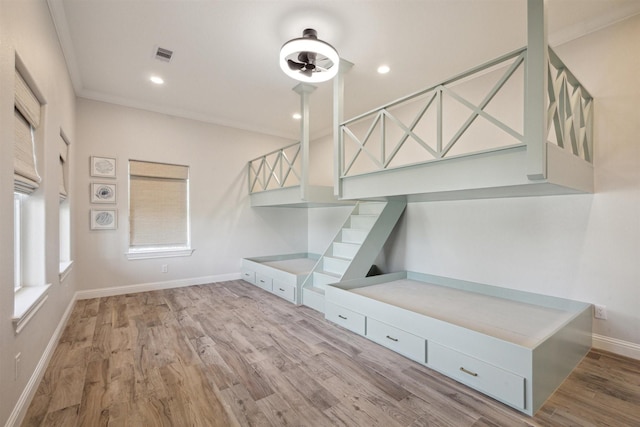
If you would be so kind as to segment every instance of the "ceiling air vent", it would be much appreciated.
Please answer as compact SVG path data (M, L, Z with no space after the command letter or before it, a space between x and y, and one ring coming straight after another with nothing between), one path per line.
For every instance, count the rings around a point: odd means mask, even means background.
M157 47L155 54L155 58L166 62L170 62L171 59L174 52L170 50L165 48L159 47Z

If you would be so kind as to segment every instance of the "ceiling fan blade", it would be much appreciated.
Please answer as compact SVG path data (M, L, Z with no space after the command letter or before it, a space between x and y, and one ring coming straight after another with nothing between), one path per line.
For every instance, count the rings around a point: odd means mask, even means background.
M315 64L317 54L314 52L300 52L298 56L298 60L307 64Z
M301 70L300 69L300 73L306 76L307 77L311 77L313 72L313 70L308 68L307 69Z
M301 70L305 69L306 65L305 63L299 63L289 59L287 62L290 69L295 71L297 70Z

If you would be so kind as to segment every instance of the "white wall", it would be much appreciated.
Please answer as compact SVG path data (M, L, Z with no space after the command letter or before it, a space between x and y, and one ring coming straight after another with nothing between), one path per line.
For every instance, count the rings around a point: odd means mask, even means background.
M62 285L58 282L59 260L58 145L60 130L63 129L71 143L69 162L75 162L75 97L46 2L39 0L1 0L0 5L0 254L0 339L0 424L4 424L9 418L30 381L37 376L40 361L75 292L75 270L71 272ZM14 300L13 281L13 141L14 69L16 52L46 103L38 133L40 137L38 167L43 182L40 189L31 196L42 209L35 224L44 240L38 255L39 261L37 267L39 280L51 284L46 302L21 332L16 336L11 320ZM14 380L14 356L21 352L21 358L18 378ZM72 256L78 252L72 248ZM70 200L75 197L71 191Z
M76 182L76 203L78 260L77 273L81 290L88 290L200 278L224 279L239 274L241 257L307 251L307 212L303 209L269 208L250 208L246 164L248 160L290 143L286 140L220 126L78 98L77 125L78 140ZM192 246L196 250L191 257L166 258L147 260L127 260L125 256L128 246L128 159L184 164L190 166L190 209ZM89 230L90 182L109 181L89 177L89 159L91 155L117 157L117 205L119 217L117 230ZM168 273L161 273L161 264L168 264Z
M384 250L389 270L412 270L576 299L608 306L608 321L594 320L594 333L625 342L640 345L640 194L640 116L638 112L640 64L637 48L640 44L640 15L555 48L557 53L596 99L595 122L595 195L537 197L409 204L403 221Z
M311 185L328 186L333 186L334 175L333 156L333 136L329 135L310 142L309 159L310 166L309 171L309 181Z

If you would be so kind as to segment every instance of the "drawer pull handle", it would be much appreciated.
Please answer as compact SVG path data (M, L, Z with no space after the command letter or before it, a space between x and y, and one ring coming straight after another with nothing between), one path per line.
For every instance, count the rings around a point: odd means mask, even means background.
M285 291L285 289L281 288L278 289L283 292Z
M260 280L261 283L265 283L265 281L264 280Z
M460 367L460 371L461 371L474 377L476 377L479 375L476 373L468 370L463 367Z
M398 339L396 338L390 337L392 336L387 335L386 338L395 342L398 342Z
M347 320L347 317L346 317L342 315L338 315L338 317L342 319Z

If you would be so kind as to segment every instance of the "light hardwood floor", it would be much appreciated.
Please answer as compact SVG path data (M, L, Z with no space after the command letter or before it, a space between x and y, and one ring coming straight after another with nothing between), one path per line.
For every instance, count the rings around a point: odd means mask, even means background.
M306 307L297 307L240 280L199 286L78 301L25 418L23 426L331 426L640 426L640 363L593 350L532 419L481 394L352 333L325 321L322 315Z

